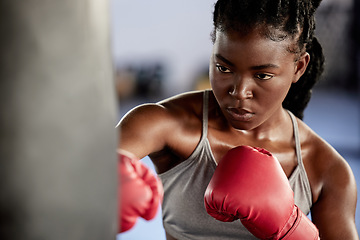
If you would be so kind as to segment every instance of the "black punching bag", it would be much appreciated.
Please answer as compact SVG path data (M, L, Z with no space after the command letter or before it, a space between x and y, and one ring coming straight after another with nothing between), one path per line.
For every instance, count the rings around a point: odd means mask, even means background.
M117 215L117 177L116 173L117 159L116 154L117 140L115 127L117 120L115 95L110 47L109 20L109 3L105 0L62 0L58 1L42 0L0 0L0 193L0 240L57 240L104 240L116 238Z

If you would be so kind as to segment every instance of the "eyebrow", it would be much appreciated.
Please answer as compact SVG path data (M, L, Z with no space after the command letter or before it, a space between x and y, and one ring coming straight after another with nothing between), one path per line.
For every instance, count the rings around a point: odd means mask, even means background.
M250 68L253 70L260 70L270 68L281 68L277 65L273 64L263 64L265 65L253 66Z
M260 70L270 68L281 68L278 65L269 63L270 64L265 64L254 66L251 67L252 70ZM231 61L227 59L220 54L215 54L215 57L219 59L228 65L233 67L234 65Z
M233 67L235 65L233 63L224 57L220 54L215 54L215 57L219 59L228 65Z

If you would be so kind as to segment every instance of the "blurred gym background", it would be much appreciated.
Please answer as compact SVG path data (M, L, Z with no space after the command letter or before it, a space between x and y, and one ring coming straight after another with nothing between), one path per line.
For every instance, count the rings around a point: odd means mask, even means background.
M185 91L208 88L208 64L212 46L210 39L210 33L212 29L212 14L214 1L202 0L193 1L189 0L175 1L158 0L148 1L135 0L129 1L111 0L113 57L116 73L116 89L119 102L119 118L136 105L146 102L155 102L159 100ZM304 121L314 130L340 152L349 163L355 175L359 189L360 183L360 96L360 4L358 0L327 0L322 2L316 16L317 22L316 33L323 47L326 58L326 69L321 81L314 89L312 99L305 113ZM161 211L154 220L147 222L140 219L136 226L128 232L118 235L118 239L128 240L149 239L164 240L165 236L162 226ZM356 223L360 231L360 209L359 202L356 214ZM152 162L147 158L143 158L144 162L152 168Z

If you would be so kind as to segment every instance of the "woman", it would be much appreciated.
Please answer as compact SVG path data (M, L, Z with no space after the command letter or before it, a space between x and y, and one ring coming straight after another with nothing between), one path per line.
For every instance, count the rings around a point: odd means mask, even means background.
M321 1L231 0L220 0L216 3L214 13L213 50L210 62L209 76L212 90L185 93L154 104L145 104L133 109L120 121L120 149L130 152L139 158L149 155L164 186L163 213L163 221L167 239L257 239L238 221L227 223L216 220L207 214L204 205L204 193L216 169L216 165L229 150L237 146L246 145L265 149L276 157L288 179L295 196L295 203L305 215L311 211L312 219L318 230L321 239L358 239L355 223L356 195L356 184L351 169L343 158L327 143L302 122L303 112L310 98L312 88L321 75L324 60L321 47L314 35L315 24L314 14Z

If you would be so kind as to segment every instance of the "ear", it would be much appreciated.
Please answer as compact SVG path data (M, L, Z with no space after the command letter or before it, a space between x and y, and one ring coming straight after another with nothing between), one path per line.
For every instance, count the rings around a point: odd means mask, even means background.
M310 56L309 53L305 52L305 53L301 55L299 59L296 61L295 66L295 73L293 83L296 83L304 73L305 72L310 60Z

